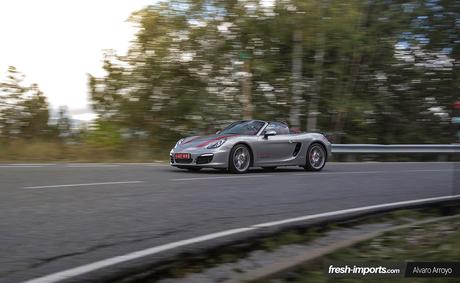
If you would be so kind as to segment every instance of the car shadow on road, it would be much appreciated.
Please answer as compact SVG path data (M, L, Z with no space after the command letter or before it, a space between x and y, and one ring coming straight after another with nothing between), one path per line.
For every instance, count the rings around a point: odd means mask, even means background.
M220 169L204 168L199 171L190 171L186 169L171 168L170 172L171 171L177 172L181 172L185 174L196 175L207 174L207 175L211 174L216 175L237 175L239 174L234 174L224 169ZM276 174L290 172L302 172L306 171L302 168L300 167L296 167L292 166L294 167L285 167L279 168L272 170L267 170L260 168L255 168L251 169L246 173L244 174Z

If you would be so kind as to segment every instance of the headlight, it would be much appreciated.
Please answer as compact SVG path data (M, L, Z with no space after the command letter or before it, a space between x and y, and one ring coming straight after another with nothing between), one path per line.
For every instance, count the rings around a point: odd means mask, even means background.
M224 139L221 139L215 143L208 146L207 149L212 149L217 148L223 145L226 141L225 137Z
M185 139L183 138L179 140L174 147L174 148L178 148L176 147L181 144L181 142L182 144Z

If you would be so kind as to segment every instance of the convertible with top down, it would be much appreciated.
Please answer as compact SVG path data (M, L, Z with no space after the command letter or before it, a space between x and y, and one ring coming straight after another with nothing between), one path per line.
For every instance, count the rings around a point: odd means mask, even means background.
M291 132L287 124L280 122L270 122L258 120L246 120L234 122L213 135L201 136L192 136L180 139L170 152L170 162L172 166L193 171L197 171L203 168L225 169L235 173L245 173L252 167L261 167L267 170L272 170L280 166L300 166L310 171L320 171L325 166L327 159L331 154L331 144L323 134L317 133L303 133Z

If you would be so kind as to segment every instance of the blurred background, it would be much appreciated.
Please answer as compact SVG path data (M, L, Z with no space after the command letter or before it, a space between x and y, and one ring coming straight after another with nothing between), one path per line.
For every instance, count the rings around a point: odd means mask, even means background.
M20 15L30 10L39 16L37 25L46 20L46 13L59 16L38 33L45 36L38 38L18 27L34 28L32 20L12 18L2 23L2 63L8 62L0 76L0 160L150 161L167 159L169 150L180 137L195 134L212 133L231 121L250 118L286 121L293 128L304 131L322 131L335 143L417 144L433 143L448 144L459 140L459 118L460 83L459 77L460 3L454 0L397 1L393 0L322 0L241 0L213 1L139 1L128 7L115 0L113 4L124 18L128 17L129 32L107 22L113 14L110 1L93 9L91 2L84 2L75 17L71 16L73 7L54 6L58 2L44 1L50 5L34 11L25 1L13 10ZM53 79L30 77L10 59L30 55L42 59L35 68L37 74L51 72L47 62L53 60L54 51L47 56L33 50L40 47L44 50L59 50L60 69L53 69L53 75L64 72L67 79L77 66L72 60L90 60L101 69L96 72L89 64L80 66L85 80L63 83L59 76ZM73 53L59 44L91 29L95 30L94 37L80 40L81 53ZM55 97L83 97L86 118L82 120L73 112L75 99L60 100ZM96 40L107 38L107 30L118 40L101 50ZM53 33L53 27L65 25L68 13L74 24L71 29ZM51 94L41 89L40 85L60 84L65 86ZM20 41L29 38L27 50L15 47ZM92 47L102 56L89 56L84 52ZM24 69L28 69L28 62L20 62ZM5 14L15 14L7 9L2 9ZM85 21L85 14L94 21ZM117 44L127 47L120 51ZM105 24L105 30L97 27Z

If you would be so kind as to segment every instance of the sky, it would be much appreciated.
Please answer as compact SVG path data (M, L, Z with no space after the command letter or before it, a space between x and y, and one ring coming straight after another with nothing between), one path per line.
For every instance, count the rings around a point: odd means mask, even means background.
M95 117L88 104L87 73L99 76L104 74L102 68L102 57L104 49L115 49L118 54L125 54L128 48L130 40L134 37L136 30L127 20L130 14L146 5L154 3L154 0L26 0L1 0L0 5L0 80L4 80L8 66L13 65L26 76L26 84L37 83L47 97L52 109L56 110L59 106L66 106L74 119L89 120Z

